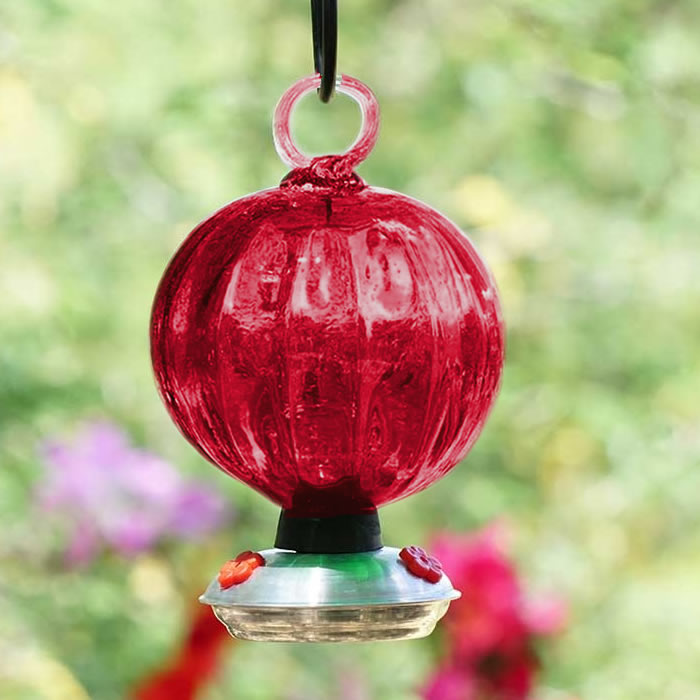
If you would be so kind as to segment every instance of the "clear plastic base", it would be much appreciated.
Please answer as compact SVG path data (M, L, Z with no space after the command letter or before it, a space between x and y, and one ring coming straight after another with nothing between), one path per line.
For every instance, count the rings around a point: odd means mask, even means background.
M412 639L428 636L448 608L450 600L390 605L372 605L360 607L232 607L212 606L216 615L234 637L254 641L299 642L343 642L386 641Z

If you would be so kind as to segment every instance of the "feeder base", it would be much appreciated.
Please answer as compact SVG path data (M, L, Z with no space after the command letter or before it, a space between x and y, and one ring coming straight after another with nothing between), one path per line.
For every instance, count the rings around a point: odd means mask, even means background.
M398 549L385 547L374 551L345 554L309 554L277 549L264 550L265 565L258 568L243 582L223 589L216 577L199 600L210 606L232 635L241 639L260 641L337 642L413 639L429 635L446 611L451 600L460 596L444 573L438 582L432 583L410 573L400 559Z

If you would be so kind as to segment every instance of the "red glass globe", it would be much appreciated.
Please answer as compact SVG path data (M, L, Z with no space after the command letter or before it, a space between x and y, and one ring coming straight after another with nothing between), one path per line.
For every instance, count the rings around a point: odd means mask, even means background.
M232 202L195 228L166 269L154 302L151 333L152 357L159 391L175 423L194 446L220 469L253 487L296 517L319 517L362 513L426 488L460 462L476 439L497 393L503 364L503 329L495 284L471 243L450 221L423 203L397 193L369 187L351 170L355 163L347 155L322 157L292 171L280 186Z

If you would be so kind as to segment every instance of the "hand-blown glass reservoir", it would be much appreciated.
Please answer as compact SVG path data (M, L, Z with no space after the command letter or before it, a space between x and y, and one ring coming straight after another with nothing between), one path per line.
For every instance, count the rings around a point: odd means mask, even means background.
M316 77L300 81L283 97L276 114L276 139L282 158L295 167L279 186L230 203L194 229L170 263L156 295L152 320L152 355L158 387L171 415L185 436L207 459L280 505L288 518L321 519L372 513L377 507L424 489L447 473L464 457L480 432L497 392L503 363L503 329L495 283L469 240L450 221L423 203L397 193L367 186L352 170L373 146L377 129L376 105L368 88L344 75L339 88L353 95L364 109L365 132L353 149L344 155L309 159L299 153L290 140L286 123L295 100L318 82Z
M169 411L188 439L210 460L294 514L315 517L361 512L419 491L445 475L466 453L481 429L494 398L502 363L502 334L495 287L469 240L437 212L410 198L352 181L353 187L304 187L310 180L297 176L277 188L230 203L194 231L173 260L159 289L153 316L153 357L159 385Z

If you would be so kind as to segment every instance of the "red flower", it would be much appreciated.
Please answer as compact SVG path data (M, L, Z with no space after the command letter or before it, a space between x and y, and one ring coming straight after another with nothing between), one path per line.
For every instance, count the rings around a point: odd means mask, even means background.
M201 687L211 679L217 668L222 648L230 637L226 629L215 617L209 606L198 606L182 648L169 665L145 679L133 694L133 700L193 700Z

